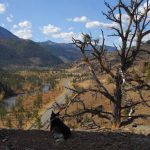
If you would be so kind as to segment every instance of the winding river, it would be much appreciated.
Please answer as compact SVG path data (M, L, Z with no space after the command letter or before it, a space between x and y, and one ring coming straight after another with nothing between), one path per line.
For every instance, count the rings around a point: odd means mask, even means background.
M17 97L19 96L23 96L26 94L18 94L17 96L13 96L5 99L3 100L4 104L6 107L8 109L15 105ZM45 93L49 91L50 89L50 85L48 84L44 84L42 90L43 93Z

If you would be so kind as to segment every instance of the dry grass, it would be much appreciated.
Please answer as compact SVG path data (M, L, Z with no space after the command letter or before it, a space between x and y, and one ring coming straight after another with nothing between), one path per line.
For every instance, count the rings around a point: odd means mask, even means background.
M103 96L104 95L98 94L96 96L89 92L85 94L80 96L80 98L84 103L87 109L88 108L93 108L102 105L104 110L110 112L112 111L112 107L110 101ZM85 114L84 116L83 114L82 120L87 120L93 118L96 123L101 127L111 128L110 127L110 121L108 121L105 119L100 118L97 116L92 117L90 114ZM113 94L114 89L114 85L109 81L109 76L103 75L102 75L99 77L108 90L109 92ZM134 115L143 114L150 114L150 108L145 106L146 105L138 105L140 106L136 107ZM77 85L82 88L82 87L85 88L93 87L96 85L94 81L90 80L86 80L77 84L76 82L76 86ZM133 91L131 92L127 92L126 95L126 99L131 99L134 101L139 101L140 99L139 95L137 91L133 92ZM72 127L73 128L81 128L81 123L82 122L78 123L77 119L73 118L74 119L67 119L66 123ZM71 113L80 109L82 109L82 107L80 104L74 103L76 104L71 105L68 110L68 113ZM138 119L134 121L134 124L150 125L150 119L146 120L146 119ZM148 91L144 91L143 94L145 99L149 99L150 95L150 94ZM62 112L62 116L63 114L65 112ZM149 104L150 106L150 101Z

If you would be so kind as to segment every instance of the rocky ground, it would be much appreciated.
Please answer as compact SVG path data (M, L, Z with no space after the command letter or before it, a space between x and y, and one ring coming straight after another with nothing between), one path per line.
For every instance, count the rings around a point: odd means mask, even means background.
M96 132L73 131L72 133L72 137L69 139L65 141L59 142L61 143L56 143L52 137L49 131L33 130L28 131L20 130L11 130L1 129L0 132L0 150L150 150L150 134L146 135L129 133L127 132L123 132L119 131L115 132L106 131Z

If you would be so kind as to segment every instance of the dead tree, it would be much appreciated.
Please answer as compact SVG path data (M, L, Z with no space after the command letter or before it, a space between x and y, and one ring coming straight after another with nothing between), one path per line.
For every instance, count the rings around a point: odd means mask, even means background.
M102 30L102 43L100 47L100 40L96 40L92 39L91 35L87 34L83 34L83 40L73 39L73 43L80 49L83 57L84 62L88 65L90 71L98 87L94 89L83 89L79 91L75 89L71 89L75 94L73 98L67 103L65 108L67 109L71 103L77 102L76 98L80 95L84 93L89 92L101 93L105 98L111 102L112 106L112 112L106 112L102 110L99 111L95 109L86 109L84 106L82 101L77 101L82 103L84 109L73 115L80 115L86 113L90 113L98 115L111 121L114 128L120 127L125 120L120 118L127 117L122 115L122 109L131 108L143 103L148 105L147 100L144 99L141 93L143 89L150 90L150 85L146 84L143 78L139 77L137 80L129 70L134 64L136 62L140 60L139 54L142 52L145 53L149 53L148 51L142 48L142 42L144 37L150 34L150 30L148 26L150 22L150 16L148 16L150 12L150 5L149 0L130 0L127 5L123 0L118 0L116 6L110 6L110 3L105 2L106 7L108 8L108 12L104 14L108 20L112 21L114 25L110 28L115 32L111 36L117 37L121 39L121 43L119 46L113 45L116 47L117 55L119 62L117 62L118 66L112 67L111 61L109 61L105 45L105 40L104 35ZM102 70L112 78L114 86L114 92L110 93L108 89L98 77L97 73L94 68L93 62L97 62L100 70ZM130 103L129 105L123 103L123 98L125 93L130 90L134 90L139 91L140 97L141 99ZM141 115L136 116L132 115L132 111L130 111L128 118L136 119L138 117L145 117ZM125 26L124 24L124 16L126 16L127 21ZM89 48L92 56L86 53ZM136 86L132 85L132 81L136 81ZM130 85L125 90L125 84Z

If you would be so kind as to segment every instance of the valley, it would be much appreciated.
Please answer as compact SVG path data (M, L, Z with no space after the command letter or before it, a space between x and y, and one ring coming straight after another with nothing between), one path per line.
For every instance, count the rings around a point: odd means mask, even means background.
M10 87L10 89L13 89L14 95L7 94L7 98L4 93L6 93L5 88L1 93L1 101L0 110L1 122L0 120L1 127L20 128L27 128L26 126L31 124L30 121L33 121L39 118L40 114L48 108L51 103L54 103L56 98L65 91L64 86L67 82L66 79L69 75L66 71L58 68L56 72L55 69L50 68L49 70L28 70L14 71L13 76L13 81L11 77L7 77L7 79L3 71L3 76L5 76L5 77L1 78L1 82L6 85ZM16 78L16 77L20 77L21 78Z
M32 138L36 139L36 134L42 139L43 135L49 134L50 126L50 121L51 111L60 112L60 117L65 123L65 124L71 128L73 135L78 136L74 139L70 139L72 143L79 138L84 142L87 135L89 141L91 138L104 137L104 135L108 135L112 140L114 136L118 139L116 142L125 137L130 137L134 140L137 140L137 133L139 135L138 139L144 139L147 140L150 130L149 126L150 124L150 110L149 108L150 104L148 88L150 81L150 57L144 53L140 53L140 57L145 58L139 61L135 61L135 65L128 70L129 75L135 74L132 86L137 86L137 82L140 76L140 82L143 81L147 82L145 89L141 91L143 96L140 96L137 90L128 91L124 94L122 107L126 107L126 98L135 105L132 109L129 107L123 109L121 113L126 117L121 118L122 121L130 119L130 112L134 116L141 116L141 117L131 121L127 124L122 125L119 129L112 129L112 123L105 115L106 112L109 116L112 112L112 103L102 94L93 92L97 90L97 83L94 79L89 67L86 63L86 61L82 61L80 54L73 48L72 52L60 44L60 49L57 51L54 47L52 54L60 60L60 64L56 62L54 64L46 61L49 65L35 63L35 61L30 64L24 64L26 60L20 58L25 56L27 51L23 47L23 53L14 54L21 60L11 64L2 65L0 71L0 122L1 134L4 135L4 140L13 138L14 129L17 130L15 138L23 139L20 134L26 134L29 140L32 133ZM95 60L91 60L94 67L94 71L97 77L112 95L115 89L114 82L110 76L100 69ZM114 50L109 50L107 56L109 58L113 73L114 73L119 64L117 54ZM51 51L53 46L59 46L55 43L48 41L45 46ZM149 50L149 41L141 46L144 50ZM56 145L51 144L52 138L48 136L50 139L45 141L45 143L49 143L56 149ZM106 145L101 143L101 148L105 149ZM131 85L126 84L125 87L130 89ZM93 145L97 144L97 140L93 140ZM18 141L19 145L24 144L22 141ZM132 144L128 144L128 148L132 148ZM97 112L104 112L104 114L97 114ZM84 147L89 147L92 145L88 144ZM140 98L143 102L138 103ZM44 48L43 43L39 45ZM70 146L67 142L66 147ZM47 56L48 60L50 58L48 54ZM29 49L27 41L27 49ZM7 133L7 129L9 129L9 133ZM126 75L126 80L129 78ZM103 141L106 141L106 136ZM87 91L90 89L94 91ZM38 55L41 57L40 52ZM9 46L9 43L5 44ZM48 46L52 44L52 47ZM146 115L146 118L142 117ZM109 144L113 144L110 141ZM9 54L6 55L5 59ZM44 57L43 56L45 62L45 55ZM141 134L143 134L143 138Z
M70 44L57 43L49 41L46 42L36 43L32 41L26 41L13 36L10 32L5 31L9 33L7 38L6 34L0 41L0 46L2 46L1 53L2 59L0 60L4 63L3 59L8 60L12 55L19 57L13 59L17 62L7 62L7 65L1 63L0 78L0 99L1 103L0 108L0 118L1 116L0 126L10 128L33 129L42 129L47 130L49 127L49 118L52 110L60 111L62 116L66 115L63 109L61 111L61 105L64 105L76 94L69 88L81 91L87 89L96 87L96 84L86 64L80 58L81 56L78 49L74 46ZM86 129L91 128L95 129L104 128L110 128L111 126L110 122L101 117L101 119L97 116L92 117L89 113L75 118L64 118L65 122L73 129ZM94 95L91 93L86 93L79 96L79 101L83 103L86 108L108 109L111 114L111 104L105 97L100 94ZM140 64L135 63L135 67L128 72L135 72L140 75L142 71L144 77L143 80L147 80L149 83L149 72L148 67L149 61L149 57L141 53L141 56L148 60L140 60ZM109 76L95 68L96 73L98 77L112 94L114 89L113 82ZM114 69L118 66L118 59L113 47L106 46L108 49L108 56ZM40 64L34 61L26 64L24 60L32 55L36 55L41 59L43 59L46 63ZM68 112L72 114L73 112L81 111L83 106L77 102L73 104L68 108ZM149 120L142 120L144 119L135 121L127 127L131 127L137 125L142 125L146 126L150 124ZM150 114L149 109L139 105L136 112L136 116L142 109L144 114ZM135 92L130 92L126 98L135 97L135 102L139 98ZM59 59L60 64L56 62L52 63L48 60L51 60L51 55L55 60ZM10 55L10 51L5 51L14 45L15 46ZM149 95L146 90L144 98L148 99ZM149 42L142 47L148 49L149 47ZM45 52L51 53L45 57ZM38 52L31 51L35 48ZM92 62L96 67L96 62ZM126 114L128 110L124 112Z
M81 0L58 0L53 1L47 0L30 1L22 0L1 0L0 3L0 103L0 150L101 150L150 150L150 0L131 0L127 1L123 0L86 0L81 2Z

